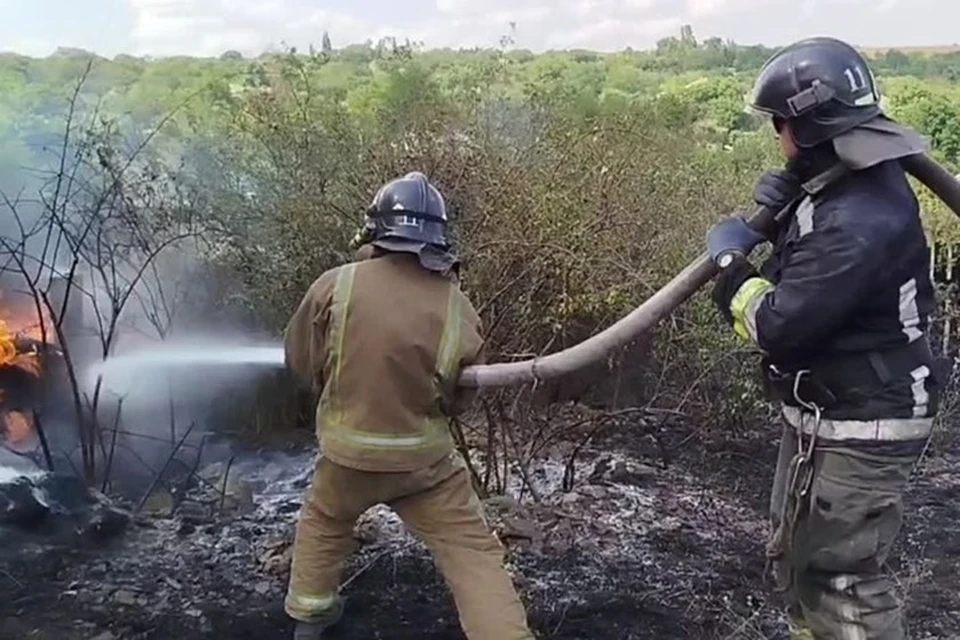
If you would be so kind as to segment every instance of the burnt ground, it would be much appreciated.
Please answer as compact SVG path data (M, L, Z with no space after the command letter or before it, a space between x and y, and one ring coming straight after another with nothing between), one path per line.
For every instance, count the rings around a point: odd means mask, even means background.
M735 442L702 441L697 435L671 429L668 446L676 446L676 454L665 462L647 436L620 429L580 454L574 491L562 492L561 446L550 459L530 466L543 501L538 505L501 499L491 501L488 510L510 548L509 564L539 637L562 639L786 639L778 598L763 581L763 550L768 486L772 475L777 432L738 436ZM256 509L230 518L206 522L203 517L139 518L122 537L100 548L61 550L39 543L25 544L0 567L0 638L65 640L242 638L288 638L292 627L281 611L290 542L300 494L307 481L312 454L291 457L253 458L238 467L256 490ZM359 548L346 571L348 614L330 638L402 640L460 639L453 602L425 551L386 509L372 510L357 528ZM906 524L890 566L907 603L913 639L960 638L960 442L954 438L929 456L909 488Z

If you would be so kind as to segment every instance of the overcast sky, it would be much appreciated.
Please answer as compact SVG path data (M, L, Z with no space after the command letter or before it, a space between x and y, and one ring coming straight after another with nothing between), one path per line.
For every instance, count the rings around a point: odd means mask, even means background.
M44 56L58 46L80 47L110 56L120 53L159 55L180 54L217 55L230 48L252 55L285 43L304 48L312 42L318 45L323 31L328 30L335 47L390 35L422 42L427 46L492 46L515 25L514 37L518 46L536 50L577 47L605 50L651 47L662 36L677 34L682 23L692 24L697 37L721 36L745 43L781 44L810 35L833 35L864 46L947 45L960 41L960 0L0 0L0 49Z

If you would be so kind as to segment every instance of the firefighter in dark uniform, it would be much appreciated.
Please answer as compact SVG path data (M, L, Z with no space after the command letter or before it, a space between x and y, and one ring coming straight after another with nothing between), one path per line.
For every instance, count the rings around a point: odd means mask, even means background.
M787 161L785 169L768 172L756 183L755 201L790 213L772 240L773 253L758 271L743 257L764 239L734 215L715 225L707 235L708 251L721 268L714 289L714 302L739 335L754 342L764 354L763 367L768 394L783 405L784 430L771 501L773 532L766 549L780 587L788 593L791 637L824 640L899 640L906 637L901 607L882 567L901 528L904 489L931 433L943 381L928 342L928 322L935 305L927 245L917 201L898 159L925 150L922 138L883 115L875 80L865 59L849 44L830 38L810 38L778 51L761 70L753 91L752 107L771 119Z

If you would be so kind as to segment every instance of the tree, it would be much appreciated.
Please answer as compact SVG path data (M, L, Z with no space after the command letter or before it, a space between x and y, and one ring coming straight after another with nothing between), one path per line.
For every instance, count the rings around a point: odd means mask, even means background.
M321 51L326 54L332 53L333 49L330 37L327 31L324 31L322 37Z

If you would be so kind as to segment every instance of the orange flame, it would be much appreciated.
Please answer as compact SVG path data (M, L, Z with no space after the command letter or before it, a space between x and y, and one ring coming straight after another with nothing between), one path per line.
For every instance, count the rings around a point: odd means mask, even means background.
M36 351L19 352L16 343L17 337L31 337L22 332L16 334L10 330L9 325L0 317L0 367L12 366L20 368L39 378L41 371L41 366Z
M14 341L14 335L9 329L4 321L0 318L0 367L5 366L10 366L14 361L17 355L17 350Z
M0 290L0 369L7 367L16 367L36 377L42 375L42 364L39 355L35 349L23 349L19 341L23 339L33 340L38 343L57 344L53 327L45 308L38 319L37 308L27 296L21 304L9 304ZM0 439L11 445L23 444L29 440L35 432L32 416L19 410L3 410L5 391L0 388Z
M16 366L36 376L41 376L41 367L39 359L35 350L21 351L17 348L17 338L23 338L35 341L39 343L56 344L56 336L46 308L42 304L40 317L38 319L37 306L29 296L24 296L16 303L10 303L0 290L0 367L9 366Z

